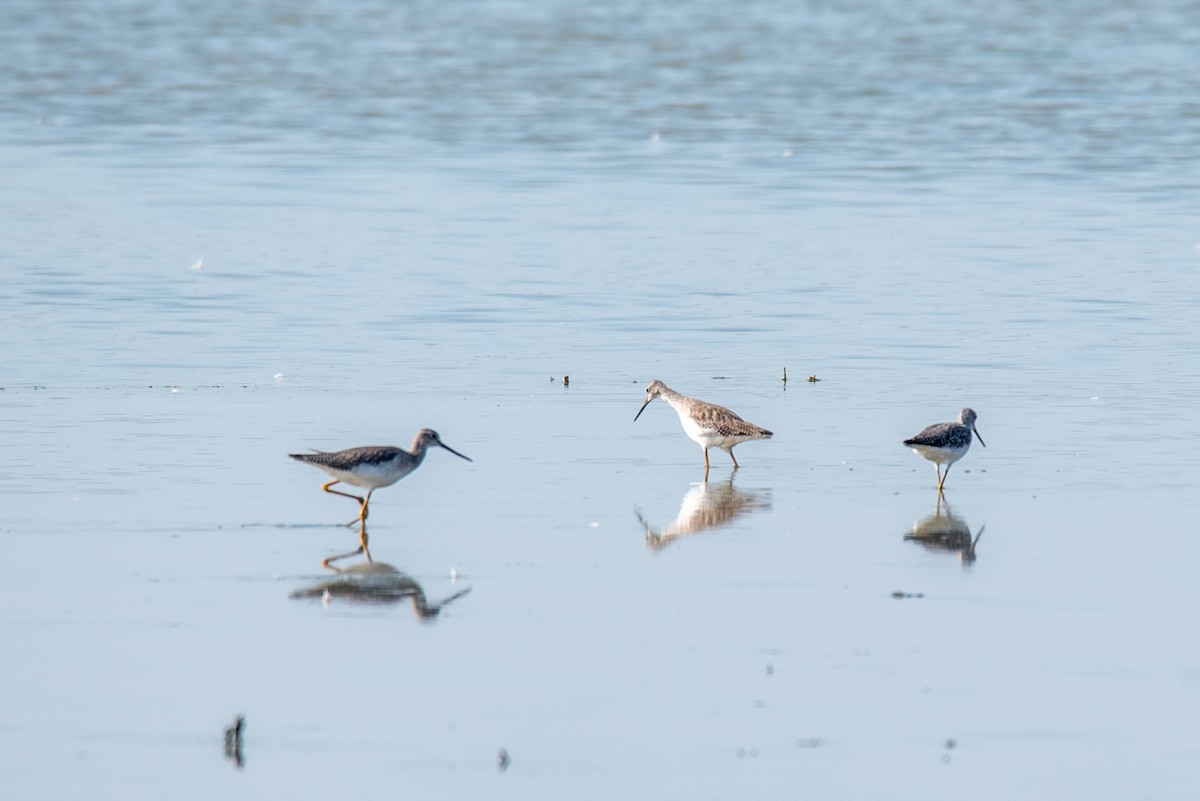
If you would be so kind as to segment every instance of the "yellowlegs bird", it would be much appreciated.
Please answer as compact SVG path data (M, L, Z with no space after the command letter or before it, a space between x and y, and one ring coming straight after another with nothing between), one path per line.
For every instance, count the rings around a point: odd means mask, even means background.
M420 466L430 446L439 446L468 461L473 460L444 444L436 431L426 428L416 434L410 452L395 446L372 446L356 447L334 452L317 451L309 454L290 454L291 458L316 466L336 479L323 485L323 491L354 499L361 504L359 517L346 525L366 521L369 501L374 490L394 484ZM331 488L340 482L367 489L366 498Z
M726 408L683 395L671 389L659 380L655 379L646 386L646 400L635 418L635 422L649 403L659 396L676 411L686 435L701 446L705 459L706 475L709 468L708 449L715 446L728 452L736 470L740 467L732 450L734 446L746 441L770 438L774 433L744 420L740 416Z
M975 427L977 416L975 411L969 408L963 408L960 413L957 421L952 423L939 423L927 427L910 439L906 439L903 443L925 459L934 462L938 477L937 490L941 491L951 466L968 452L972 442L972 433L979 438L980 444L986 447L985 443ZM946 465L944 474L941 468L942 464Z

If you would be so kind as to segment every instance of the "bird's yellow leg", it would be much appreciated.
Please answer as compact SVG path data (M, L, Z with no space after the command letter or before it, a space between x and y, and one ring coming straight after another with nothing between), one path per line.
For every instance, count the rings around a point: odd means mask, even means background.
M355 495L332 489L332 486L339 483L339 480L334 480L323 485L322 489L328 493L335 494L354 499L361 504L364 503L364 498Z
M335 480L323 485L322 489L327 492L356 500L361 504L359 517L345 523L346 528L352 526L356 523L363 522L364 524L367 514L367 506L372 490L368 492L366 498L332 489L333 485L339 483L339 480Z
M946 467L945 472L940 475L940 480L938 486L939 493L941 492L945 481L948 476L949 470L951 466L949 463Z

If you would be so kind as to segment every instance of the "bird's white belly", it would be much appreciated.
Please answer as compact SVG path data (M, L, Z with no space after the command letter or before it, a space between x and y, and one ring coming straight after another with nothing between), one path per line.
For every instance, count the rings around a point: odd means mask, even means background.
M962 458L969 451L969 446L960 448L954 448L923 445L913 445L911 450L928 460L940 464L951 464Z
M714 431L701 426L693 419L685 413L680 413L679 416L682 427L686 435L694 441L705 447L709 447L715 444L712 439L717 436Z
M704 447L716 447L728 449L737 444L748 441L756 438L740 435L721 435L710 431L702 434L700 439L692 437Z
M362 464L353 471L341 470L325 467L326 472L341 482L366 489L376 489L392 485L411 472L411 468L398 470L395 462L387 462L379 464Z
M705 448L715 447L728 448L752 438L738 435L723 435L712 429L699 424L688 415L684 414L679 416L684 432L688 437Z

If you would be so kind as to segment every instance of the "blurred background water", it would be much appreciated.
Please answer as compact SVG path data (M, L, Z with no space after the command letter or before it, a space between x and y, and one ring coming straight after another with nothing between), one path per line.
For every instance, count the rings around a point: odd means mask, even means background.
M1009 798L1030 793L1190 800L1200 791L1200 652L1190 622L1200 597L1197 480L1200 36L1194 2L1059 3L604 2L9 2L0 31L0 450L0 540L11 562L1 608L0 782L15 798L377 795L398 790L434 798L723 798L805 793L825 798ZM351 503L320 492L323 475L285 459L289 451L408 441L426 425L475 462L439 455L371 503L372 564L322 569L322 559L355 546ZM707 486L700 455L662 403L632 421L654 377L776 431L773 441L742 446L736 475L717 452ZM956 466L939 503L931 469L899 441L970 404L986 442ZM289 597L339 579L383 582L382 599ZM222 757L221 730L244 713L244 763Z

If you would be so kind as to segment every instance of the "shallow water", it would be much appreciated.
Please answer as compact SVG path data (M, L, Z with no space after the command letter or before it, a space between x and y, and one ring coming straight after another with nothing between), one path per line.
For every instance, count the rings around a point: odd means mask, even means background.
M0 317L6 350L0 405L8 601L0 611L6 681L0 683L0 784L22 798L69 798L110 786L126 797L321 796L403 790L433 798L725 798L801 792L825 798L1009 798L1030 793L1182 799L1197 795L1200 651L1189 625L1197 600L1197 324L1195 32L1183 3L1140 3L1129 9L944 4L672 6L480 3L470 13L437 4L15 3L1 37L0 175ZM321 560L357 546L350 502L319 492L325 475L285 458L293 450L407 442L428 425L473 463L434 451L420 470L372 500L370 550L392 602L290 597L336 576ZM773 441L740 445L737 474L718 451L706 486L701 457L665 403L632 420L653 377L776 431ZM970 404L984 439L952 471L940 506L931 467L898 443ZM222 756L221 729L246 715L242 767Z

